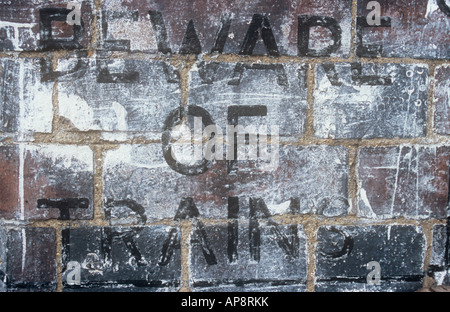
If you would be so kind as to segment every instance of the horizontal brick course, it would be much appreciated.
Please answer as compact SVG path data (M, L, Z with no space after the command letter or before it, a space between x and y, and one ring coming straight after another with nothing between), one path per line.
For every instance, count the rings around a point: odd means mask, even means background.
M317 17L314 21L304 22L302 29L305 33L311 29L308 39L302 38L299 45L308 47L308 53L315 51L334 56L346 56L350 55L351 15L350 0L337 0L334 6L328 6L325 1L315 1L303 0L294 7L282 1L256 1L252 2L237 0L213 3L202 0L188 2L180 1L167 2L158 0L124 3L115 0L103 1L102 14L103 47L122 50L188 54L211 53L215 52L248 55L298 55L305 50L298 48L299 16ZM317 30L315 26L325 23L321 17L328 17L333 19L337 25L332 27L339 37L336 41L326 30ZM140 30L146 31L149 35L142 38ZM333 46L331 53L326 50L329 46Z
M127 199L142 207L149 219L173 218L180 206L183 198L192 198L202 217L209 218L227 218L228 197L238 197L241 207L248 207L249 197L262 198L272 214L282 214L289 213L300 214L311 213L327 216L346 215L349 205L348 201L347 150L341 147L317 146L304 148L300 147L280 147L279 167L274 171L260 171L254 161L238 161L237 170L227 175L227 160L215 161L205 173L191 176L180 174L168 166L163 157L161 147L157 145L122 145L120 149L109 151L105 154L104 183L104 204L115 210L122 208L124 212L122 217L112 217L117 222L128 217L137 220L131 215L130 204L121 200ZM239 215L248 217L248 208L240 209ZM335 179L326 180L331 174ZM173 195L168 197L166 191Z

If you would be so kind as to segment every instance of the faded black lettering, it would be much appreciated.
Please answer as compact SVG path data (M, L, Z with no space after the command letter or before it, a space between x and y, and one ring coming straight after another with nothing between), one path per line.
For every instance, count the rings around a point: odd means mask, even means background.
M181 47L179 51L180 54L200 54L201 52L201 45L196 32L193 20L189 20L187 27L182 43Z
M238 249L237 251L238 243L238 230L239 226L237 221L239 210L239 197L228 197L228 218L230 219L228 223L228 242L227 249L228 259L230 263L235 262L238 258Z
M250 106L228 106L228 125L237 126L238 124L238 118L241 116L248 116L252 117L261 116L267 116L267 107L264 105L256 105ZM229 174L231 171L236 170L237 160L238 145L237 138L237 133L236 130L233 134L234 139L233 140L233 144L231 154L229 150L227 150L227 155L233 154L232 160L227 160L227 173Z
M450 7L446 4L445 0L437 0L437 3L441 11L448 16L450 16Z
M221 17L220 25L216 36L214 45L212 49L211 48L211 53L217 52L219 53L223 53L224 48L226 41L228 37L229 31L231 25L232 19L230 14L228 13L224 13Z
M279 56L278 46L277 46L267 14L254 14L241 47L239 54L242 55L252 55L258 39L260 35L268 53L268 55L273 56Z
M277 243L281 249L285 252L286 256L294 258L299 258L299 245L300 243L298 235L298 229L297 225L290 225L287 231L287 235L282 231L277 223L270 218L271 216L269 211L263 199L259 198L249 198L250 211L249 236L250 256L252 260L260 262L261 253L261 234L258 219L265 219L273 232L277 238ZM297 199L291 199L290 207L294 212L298 203Z
M377 56L381 55L382 51L382 45L364 45L362 37L363 37L363 29L369 27L391 27L391 19L388 17L380 17L381 23L378 25L368 25L366 17L361 16L357 16L356 35L356 54L359 56Z
M233 78L227 82L230 85L239 85L243 76L244 70L273 70L277 75L277 81L278 85L288 87L288 79L284 68L282 64L251 64L237 63L234 69L233 74Z
M380 85L390 85L393 83L392 78L388 76L366 75L362 75L362 64L360 63L352 63L351 66L351 73L352 73L351 77L353 82L358 85L373 85L371 86Z
M186 175L196 175L201 174L207 171L211 164L211 161L206 160L205 158L198 164L190 165L186 165L177 161L172 155L171 132L174 126L186 117L191 116L201 117L203 125L206 127L210 125L214 125L211 115L204 109L198 106L191 105L186 108L180 107L171 112L166 119L163 130L162 137L162 142L163 154L167 164L174 170L179 173Z
M59 220L70 220L70 209L85 209L89 207L89 199L85 198L64 198L60 199L37 199L37 208L44 209L59 209L60 213Z
M150 10L149 13L152 26L153 30L155 33L157 43L158 51L165 54L170 53L172 52L170 47L169 45L167 32L162 14L158 11Z
M209 265L213 265L217 264L216 256L213 251L209 246L207 235L202 221L197 219L200 215L198 210L193 199L189 197L182 199L175 215L174 220L191 219L194 223L194 234L201 249L206 261Z
M109 60L97 59L97 67L98 71L97 80L98 83L139 83L139 72L132 68L128 69L124 72L120 73L111 73L108 67L108 63L112 62ZM127 67L131 65L133 67L132 63L127 63Z
M340 48L341 44L341 37L342 31L338 23L335 19L329 17L323 16L319 16L300 15L298 18L298 56L311 56L320 57L329 56ZM331 33L333 41L333 44L319 51L309 48L310 29L315 26L319 26L327 28Z
M80 58L78 58L75 65L70 69L66 71L57 71L53 70L52 60L48 60L44 58L40 59L40 64L41 82L45 82L60 81L61 78L66 78L70 77L70 79L78 79L85 75L88 68L88 60Z
M102 25L102 32L103 40L102 45L103 49L110 51L130 51L130 40L106 40L108 33L108 19L120 19L126 18L132 21L138 21L138 17L139 13L138 11L124 12L114 12L103 10L102 13L101 23Z
M65 22L69 13L72 11L64 8L45 8L39 10L40 19L39 21L40 47L43 51L56 50L62 49L67 50L81 49L82 47L80 43L81 38L83 34L83 21L82 19L80 25L73 24L72 27L73 31L72 38L53 38L52 33L52 21L61 21Z

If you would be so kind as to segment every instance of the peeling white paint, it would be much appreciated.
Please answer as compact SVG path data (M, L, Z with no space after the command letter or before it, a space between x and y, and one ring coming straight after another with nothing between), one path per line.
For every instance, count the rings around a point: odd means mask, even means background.
M428 0L425 16L427 18L429 18L432 13L440 9L439 8L439 7L436 1L437 0Z
M24 227L21 232L22 234L22 260L21 264L22 272L25 270L26 258L26 253L27 249L26 247L27 241L26 234L26 230Z
M100 130L100 126L95 126L94 121L94 112L92 107L85 101L80 97L74 94L60 93L58 98L59 102L59 115L66 118L70 120L77 129L81 131L96 130Z
M60 166L64 168L77 171L77 170L81 170L93 172L94 168L93 159L93 151L87 146L67 145L51 144L47 144L43 145L26 145L25 152L30 152L33 158L46 158L51 160L55 166Z
M371 218L376 218L376 214L373 212L372 207L369 200L368 199L366 191L364 188L360 188L359 192L360 198L363 201L364 205L363 209L360 210L360 215L364 217Z
M275 214L281 215L289 213L289 208L291 203L290 201L286 201L279 204L271 204L273 205L268 204L267 206L272 215L277 215Z

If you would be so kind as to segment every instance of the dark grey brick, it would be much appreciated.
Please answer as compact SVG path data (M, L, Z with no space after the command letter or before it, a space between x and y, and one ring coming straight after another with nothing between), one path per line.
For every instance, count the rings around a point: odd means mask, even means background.
M428 69L426 65L416 64L353 64L338 63L316 65L315 72L314 109L315 118L314 127L316 136L323 138L343 139L352 138L408 138L425 136L426 132L427 99L428 93Z
M51 228L2 228L0 231L0 261L1 259L0 272L1 279L0 286L0 291L11 291L20 292L35 291L39 292L56 290L56 239L55 230Z
M436 67L435 76L434 98L435 108L434 119L434 123L435 131L440 134L450 134L450 69L450 65L443 65Z
M307 90L306 65L292 64L257 64L248 65L241 63L233 63L201 62L196 64L190 73L189 104L201 107L210 114L215 124L225 131L226 126L230 123L230 106L238 106L248 110L250 106L264 106L267 111L263 116L257 116L249 117L241 116L238 120L239 125L247 126L247 124L260 125L260 124L275 125L279 127L280 136L300 137L305 129L307 102Z
M272 292L306 292L306 284L298 284L278 285L278 282L266 283L260 283L252 281L254 282L242 283L238 283L232 285L222 285L206 287L197 287L192 290L195 292L243 292ZM283 282L279 282L279 284L283 284Z
M380 5L382 20L379 27L369 27L367 24L367 16L373 9L371 8L367 9L367 5L370 0L358 0L358 7L357 11L358 19L358 25L357 32L359 39L357 40L359 47L356 52L359 56L374 57L372 56L394 57L404 57L434 59L450 59L450 40L447 34L449 30L450 6L447 0L426 1L418 0L399 0L395 1L383 0L377 1Z
M63 249L62 262L63 270L63 281L64 291L174 291L179 288L181 275L180 233L178 228L166 226L150 226L148 227L86 227L67 229L62 230ZM79 267L79 282L77 282L76 271L72 265L75 261Z
M204 226L200 223L195 223L191 238L191 253L190 268L192 279L192 287L196 290L204 291L210 289L214 291L255 291L255 289L265 289L265 287L278 289L301 290L305 289L307 267L307 249L306 238L302 226L294 225L279 225L269 219L262 220L252 219L248 221L235 223L229 223L228 225ZM238 227L233 230L229 226Z
M5 292L7 289L7 285L6 266L7 262L5 261L7 258L7 251L8 233L7 229L3 228L0 228L0 261L1 259L0 266L0 292Z
M315 291L413 291L421 288L424 275L424 261L426 246L425 237L421 227L405 225L376 225L372 226L323 226L319 228L317 236L316 263L316 276ZM380 285L371 285L367 283L367 276L371 271L366 268L367 262L376 261L380 264Z
M447 222L447 225L436 225L433 227L432 250L431 258L427 273L435 279L436 285L450 285L450 266L449 262L450 256L450 243L450 239L449 222Z
M205 173L194 175L187 175L174 171L166 162L160 145L151 145L122 145L117 149L109 151L105 154L103 177L104 185L104 207L109 210L112 222L117 223L136 222L136 214L132 212L134 205L145 212L146 218L153 219L174 218L178 211L183 210L182 203L186 198L191 198L201 216L207 218L227 218L230 209L229 198L239 198L237 216L249 217L249 198L263 199L269 214L312 213L329 217L345 215L349 209L348 196L348 150L343 147L317 146L304 147L280 146L279 153L279 164L272 170L264 171L260 169L255 161L238 161L237 170L227 174L227 160L214 161Z
M47 70L46 79L59 81L58 90L59 114L71 122L79 131L100 130L104 139L117 140L125 140L133 136L147 136L154 139L159 138L166 119L170 112L181 104L181 94L178 74L176 69L168 63L157 61L110 59L96 59L75 58L67 60L61 60L57 71Z

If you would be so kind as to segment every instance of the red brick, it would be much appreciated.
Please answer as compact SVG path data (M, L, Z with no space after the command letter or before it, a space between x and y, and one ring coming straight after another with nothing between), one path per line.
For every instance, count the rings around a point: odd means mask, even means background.
M56 0L58 1L40 0L24 0L18 1L0 0L0 5L2 9L0 12L0 35L0 50L9 51L38 51L43 49L41 40L40 29L40 10L44 10L50 8L67 9L67 4L71 1ZM93 6L93 2L89 0L87 1L78 1L81 5L82 34L78 40L79 48L87 48L90 42L92 34L91 25L93 18L92 10ZM65 21L55 21L50 23L52 24L52 37L58 39L64 38L69 41L73 34L72 27L68 25ZM7 38L2 38L4 34Z
M21 144L17 146L6 146L1 148L0 161L2 165L0 171L2 190L0 208L0 217L7 219L34 220L57 219L85 219L92 218L93 212L93 157L92 152L89 148L58 145L31 145Z
M19 206L18 186L19 180L18 178L19 168L18 146L2 146L0 149L0 189L2 190L0 193L0 218L5 219L13 219L18 216L16 214Z
M361 149L359 153L358 176L359 180L358 205L360 216L372 218L384 218L403 217L416 219L437 218L443 218L447 216L448 203L450 148L446 146L415 146L403 145L395 147L370 147Z
M24 180L23 184L25 219L88 219L93 217L93 155L91 150L87 147L66 146L52 145L42 146L27 146L24 152ZM49 206L54 205L66 206L69 210L68 215L54 207ZM39 200L48 200L60 203L46 204L39 204ZM75 201L84 199L82 204ZM75 199L68 203L67 199ZM77 208L79 204L82 206Z

